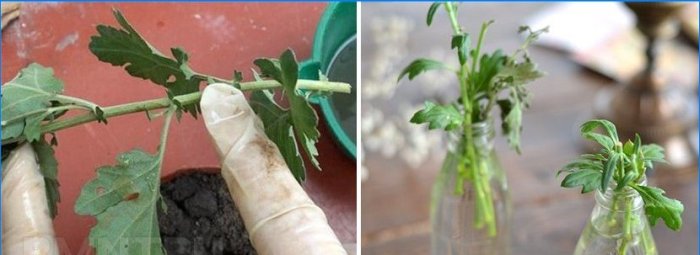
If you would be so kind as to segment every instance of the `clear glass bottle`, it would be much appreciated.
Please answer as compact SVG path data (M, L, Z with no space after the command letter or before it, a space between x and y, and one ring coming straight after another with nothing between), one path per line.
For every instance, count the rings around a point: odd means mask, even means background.
M595 196L596 204L591 215L590 220L584 229L578 242L574 255L654 255L658 254L648 221L643 206L643 202L639 194L634 190L628 187L620 191L614 191L614 184L604 193L597 190ZM644 177L640 185L646 185L646 178Z
M448 152L434 186L431 201L432 244L431 250L433 255L443 255L447 254L456 255L462 254L477 255L510 255L509 230L511 218L511 204L505 174L495 153L493 141L495 133L492 121L474 123L471 127L471 140L466 142L463 133L450 133ZM458 178L461 174L464 178Z

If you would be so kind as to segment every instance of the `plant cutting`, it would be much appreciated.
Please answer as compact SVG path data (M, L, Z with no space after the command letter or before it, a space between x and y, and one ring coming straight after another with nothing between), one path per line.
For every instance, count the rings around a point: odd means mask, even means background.
M429 129L444 129L452 141L433 190L431 210L431 219L433 227L432 254L509 254L508 231L510 205L505 176L493 149L493 108L500 108L503 133L512 149L520 153L522 111L529 106L529 92L525 86L543 75L528 54L527 48L547 28L534 31L527 27L520 27L518 31L528 33L525 42L509 56L499 49L491 53L482 52L486 32L493 21L483 22L475 43L472 43L472 36L461 28L457 18L458 3L439 2L430 5L425 23L430 26L436 13L442 8L448 15L452 30L451 48L456 51L460 66L454 67L438 61L424 58L413 61L399 74L398 81L405 77L411 80L423 72L431 70L446 70L454 73L459 83L459 97L454 103L444 104L428 101L423 108L414 114L410 121L417 124L427 124Z
M266 170L290 177L270 180L264 185L257 185L252 192L275 191L274 186L297 187L285 190L299 197L308 198L297 182L304 181L306 168L301 157L304 153L314 168L321 169L316 159L318 152L315 146L320 134L316 128L318 116L307 100L312 94L349 93L351 88L347 83L330 82L321 75L321 80L309 80L297 79L298 66L294 53L290 50L284 51L278 59L261 58L254 61L260 72L253 71L254 81L243 82L243 74L234 70L232 79L225 79L197 72L188 65L188 53L179 48L171 48L172 58L156 50L132 27L121 13L115 10L114 15L120 27L97 25L98 34L91 38L90 51L101 61L122 67L132 76L151 81L165 89L166 95L162 98L104 107L85 99L62 94L64 84L53 75L52 69L33 63L2 87L2 130L3 160L7 152L18 146L33 145L45 184L45 201L51 217L56 215L56 205L59 201L56 159L53 155L53 148L58 142L54 133L64 129L95 121L107 124L113 117L135 113L144 113L149 119L164 118L159 147L155 154L134 150L118 155L116 165L99 168L95 179L85 185L75 205L75 211L79 214L95 216L98 223L92 228L89 239L98 254L162 254L163 250L158 229L157 213L163 206L159 190L161 169L169 128L173 118L180 120L185 112L195 118L200 114L213 113L201 110L200 103L209 86L202 93L199 86L203 83L231 87L231 95L237 91L253 91L249 103L255 114L243 123L261 123L257 141L270 141L267 156L280 159L280 167ZM304 207L318 209L314 216L306 219L312 222L340 247L339 242L328 226L324 214L309 199ZM286 238L295 241L297 246L312 249L311 241L296 233ZM274 101L274 89L281 90L279 94L290 104L284 108ZM274 204L253 205L269 209L294 212L297 208L278 207ZM286 243L265 242L254 243L261 250ZM276 229L272 226L272 233L282 227L300 228L304 224L278 224ZM248 229L262 228L267 222L260 226L249 225L244 214L244 220ZM269 165L258 164L255 169L264 172ZM258 156L244 150L240 156ZM241 181L229 175L226 182ZM260 207L256 207L251 214L260 215ZM233 199L243 194L232 192ZM290 219L274 218L289 223ZM241 167L235 161L232 168ZM23 213L20 207L13 213ZM4 172L17 170L3 168ZM338 249L328 249L338 254Z
M663 148L655 144L643 145L639 134L635 136L634 141L629 140L623 143L619 138L615 125L607 120L599 119L585 122L580 131L583 137L599 144L602 148L598 154L585 154L564 166L557 174L566 174L561 183L561 187L572 188L581 187L581 193L596 191L596 204L591 217L579 240L574 254L579 255L607 254L626 255L649 255L658 254L649 225L654 226L660 218L670 230L679 231L683 225L681 215L685 207L680 201L666 197L664 191L660 188L647 186L646 171L652 168L655 162L665 162Z

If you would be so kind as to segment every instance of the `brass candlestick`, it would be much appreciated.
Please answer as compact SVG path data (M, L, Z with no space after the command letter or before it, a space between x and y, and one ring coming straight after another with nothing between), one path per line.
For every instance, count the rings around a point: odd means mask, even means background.
M645 143L650 142L657 143L665 148L668 165L673 169L678 169L691 167L697 165L697 152L692 145L690 136L691 132L697 132L697 98L694 92L686 91L679 85L670 83L658 72L655 63L657 54L656 47L659 41L669 39L678 31L676 13L686 4L680 3L626 3L627 7L633 11L637 18L637 27L646 38L647 44L645 53L647 62L645 68L637 74L626 84L616 89L602 91L598 98L594 110L596 116L613 121L619 129L621 139L631 139L635 133L639 133Z

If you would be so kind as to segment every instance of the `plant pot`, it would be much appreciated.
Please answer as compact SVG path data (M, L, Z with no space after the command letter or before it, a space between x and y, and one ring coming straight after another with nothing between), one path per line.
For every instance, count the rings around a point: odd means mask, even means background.
M357 111L356 103L357 99L356 80L357 57L356 52L356 2L335 2L329 4L323 14L318 24L314 39L311 57L300 64L300 77L307 79L319 79L319 70L331 80L345 82L351 84L352 89L350 94L335 93L329 96L316 96L311 98L312 102L318 104L335 140L352 160L356 158L356 121Z
M162 88L143 80L131 77L121 68L100 62L88 49L89 38L96 33L95 24L116 24L112 16L112 8L119 8L136 29L163 53L170 47L180 46L190 54L191 67L221 77L230 77L235 69L242 71L249 77L253 59L263 56L275 57L287 48L293 48L300 60L310 56L312 38L325 3L291 3L287 4L231 3L31 3L23 5L20 19L5 28L2 45L2 81L6 82L13 78L20 69L34 61L53 68L57 77L64 82L65 94L82 98L88 98L101 105L112 105L141 100L164 97ZM143 113L110 119L108 125L92 123L60 131L57 135L59 144L55 151L59 163L58 176L62 198L54 224L60 249L66 254L83 254L90 250L87 237L90 229L95 223L94 218L77 215L72 209L83 185L95 176L95 169L100 166L114 164L116 155L134 148L140 148L150 153L154 152L158 143L162 119L149 121ZM317 146L320 153L319 160L324 172L308 171L304 187L314 201L325 211L331 225L343 243L355 242L356 221L355 162L344 156L342 149L335 145L325 125L318 125L322 136ZM201 119L183 116L182 120L172 124L164 160L163 175L167 176L179 169L219 167L219 160Z

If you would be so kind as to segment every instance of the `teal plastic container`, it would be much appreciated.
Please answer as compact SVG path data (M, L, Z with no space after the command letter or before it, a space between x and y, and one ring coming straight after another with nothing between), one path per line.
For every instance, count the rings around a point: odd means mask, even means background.
M356 159L357 121L357 109L356 104L357 100L356 79L357 56L356 51L356 2L335 2L328 5L319 22L314 38L311 58L301 62L300 73L300 78L319 80L319 70L331 80L349 83L352 87L351 94L335 93L329 96L318 96L311 98L311 102L319 105L325 120L335 140L343 149L349 157Z

